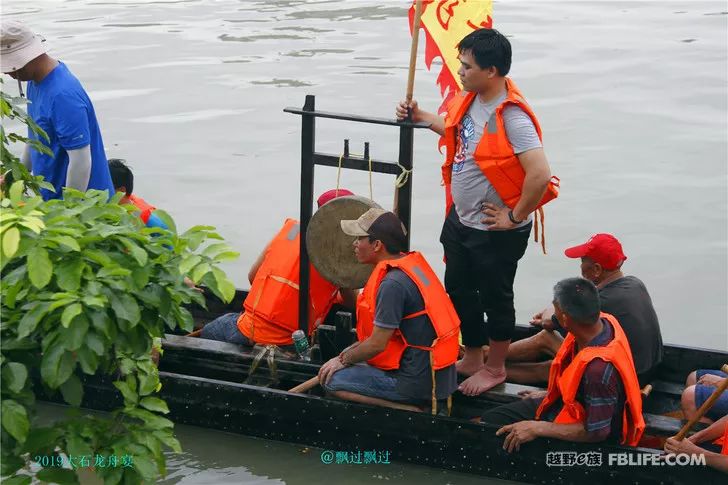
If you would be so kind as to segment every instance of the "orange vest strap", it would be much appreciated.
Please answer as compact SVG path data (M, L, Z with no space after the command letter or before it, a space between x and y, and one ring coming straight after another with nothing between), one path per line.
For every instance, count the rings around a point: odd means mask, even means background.
M454 335L455 334L459 333L459 327L457 327L443 335L435 338L430 346L421 346L408 343L402 333L401 337L407 347L414 348L430 352L432 352L438 342ZM422 312L417 312L412 316L417 316ZM408 316L404 318L409 318Z
M413 313L403 317L402 319L405 320L415 318L422 315L426 315L428 313L427 312L424 308L423 310L416 312Z
M543 207L539 207L535 212L534 221L534 240L537 244L539 241L539 221L540 223L540 239L541 243L542 251L545 256L546 252L545 229L545 216L544 212Z

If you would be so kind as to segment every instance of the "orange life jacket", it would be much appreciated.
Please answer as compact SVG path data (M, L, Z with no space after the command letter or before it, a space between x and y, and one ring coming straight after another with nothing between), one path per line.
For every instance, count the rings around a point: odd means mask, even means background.
M644 432L645 424L642 414L642 398L629 343L623 330L614 316L602 312L599 317L607 319L614 329L614 339L605 346L592 346L583 348L574 356L576 341L571 332L567 335L551 365L547 394L536 412L536 420L561 397L564 406L553 422L561 424L582 423L586 420L585 410L576 398L583 374L588 363L597 358L610 362L620 374L626 396L626 400L622 420L622 444L636 446ZM574 355L566 369L561 367L567 357Z
M480 140L473 154L474 161L494 188L505 205L513 209L520 199L525 178L525 172L507 137L502 111L509 105L517 105L531 118L540 140L542 137L541 127L534 113L511 78L505 78L507 94L505 99L495 110L496 127L488 126L487 121ZM478 93L463 91L452 98L447 107L444 131L439 144L446 147L446 158L442 168L442 176L446 193L446 216L450 212L453 202L451 190L452 167L457 149L457 134L459 125ZM558 196L560 181L558 177L552 176L545 193L537 207L537 214L541 214L541 230L543 235L543 215L542 206ZM534 226L535 235L537 233L537 222Z
M437 337L429 347L409 344L400 330L395 330L384 351L367 361L369 364L383 370L399 369L402 356L407 347L419 348L430 352L432 371L448 367L456 362L459 349L459 332L460 322L456 312L445 290L437 276L421 254L417 252L411 252L398 259L382 261L377 264L358 298L356 311L357 319L356 330L360 342L368 338L373 333L377 292L382 281L390 269L397 268L405 272L416 284L424 301L425 309L402 318L407 319L426 314L432 323Z
M726 422L723 436L719 438L713 442L715 445L722 446L721 450L721 454L726 455L728 455L728 422Z
M147 224L152 212L157 208L148 203L142 198L133 194L128 197L130 202L139 209L139 216L144 223Z
M253 342L263 344L288 345L292 344L291 334L299 328L298 307L299 296L300 226L296 220L288 219L267 248L264 259L253 280L250 291L244 303L244 311L238 319L238 329ZM310 269L309 314L309 335L322 323L336 299L339 289L326 280L311 265Z

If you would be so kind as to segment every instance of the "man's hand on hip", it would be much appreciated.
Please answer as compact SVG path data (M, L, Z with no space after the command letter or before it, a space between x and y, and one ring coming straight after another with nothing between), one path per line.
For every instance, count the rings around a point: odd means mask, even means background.
M506 230L514 228L518 226L510 220L509 215L510 209L507 207L499 207L491 203L484 203L481 211L486 217L481 220L481 222L487 225L490 230Z

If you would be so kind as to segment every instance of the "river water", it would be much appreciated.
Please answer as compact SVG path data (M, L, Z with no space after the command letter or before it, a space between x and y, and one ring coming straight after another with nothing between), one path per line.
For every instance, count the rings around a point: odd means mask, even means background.
M53 55L63 60L84 83L96 107L109 157L127 158L136 173L135 192L172 214L181 229L197 224L213 224L242 257L224 268L239 287L246 287L248 267L285 218L298 215L300 118L281 111L286 106L301 107L306 94L316 94L319 109L391 118L396 101L404 96L409 52L407 1L199 0L167 1L3 0L3 15L25 20L46 37ZM514 290L520 322L549 301L554 281L578 273L578 263L563 257L563 248L585 241L594 232L611 232L621 239L628 259L623 269L645 281L658 312L665 342L728 349L728 48L728 8L725 1L503 1L494 3L494 26L509 36L515 53L511 73L540 118L552 171L562 179L562 196L546 208L548 256L533 243L521 263ZM215 472L199 472L197 483L216 483L229 473L233 482L256 483L269 476L292 484L301 477L297 470L281 467L274 455L298 456L297 449L197 430L187 442L201 468L215 468ZM443 273L438 239L444 207L435 134L416 132L412 247L423 251L438 272ZM371 142L372 158L394 160L397 153L397 130L323 120L318 122L317 150L340 155L344 138L351 138L353 152L361 153L364 140ZM440 64L424 69L422 41L414 94L424 108L435 109L440 101L436 80ZM386 479L443 483L443 478L429 470L389 465L387 470L363 471L363 479L387 472ZM392 207L393 178L374 175L373 198L386 207ZM340 184L363 195L370 194L367 174L344 172ZM316 191L336 186L336 169L318 168ZM333 471L300 454L305 478ZM252 453L269 445L275 451Z

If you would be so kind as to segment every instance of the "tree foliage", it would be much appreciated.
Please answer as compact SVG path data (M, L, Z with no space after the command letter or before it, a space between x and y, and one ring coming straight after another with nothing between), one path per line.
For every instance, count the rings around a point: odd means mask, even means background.
M236 289L216 265L239 256L224 243L207 244L222 238L209 226L196 226L181 234L156 228L145 228L130 206L118 206L119 194L108 202L106 192L90 191L85 194L66 187L63 200L43 201L40 196L24 197L24 181L16 181L0 201L1 334L2 476L13 476L11 483L26 483L23 469L36 456L132 455L133 467L96 468L96 472L108 484L150 482L165 471L164 448L180 451L171 422L162 415L169 413L165 402L154 395L160 387L158 372L150 356L154 337L161 337L166 329L193 329L193 317L186 307L193 303L204 305L204 296L182 282L186 274L225 301L231 301ZM109 375L125 403L109 417L73 416L49 426L39 426L34 410L38 394L58 392L69 406L79 407L83 401L84 377L96 374ZM74 472L47 466L36 477L62 483L77 483Z
M0 142L0 191L12 185L13 181L21 181L25 190L38 194L41 188L53 190L52 184L45 182L41 176L33 176L17 156L12 153L9 148L12 143L22 143L41 153L52 155L51 151L43 142L49 140L47 135L19 105L27 101L22 98L13 98L2 89L0 90ZM32 139L14 132L6 133L6 120L19 122L27 126L40 139ZM4 80L0 79L0 88Z

